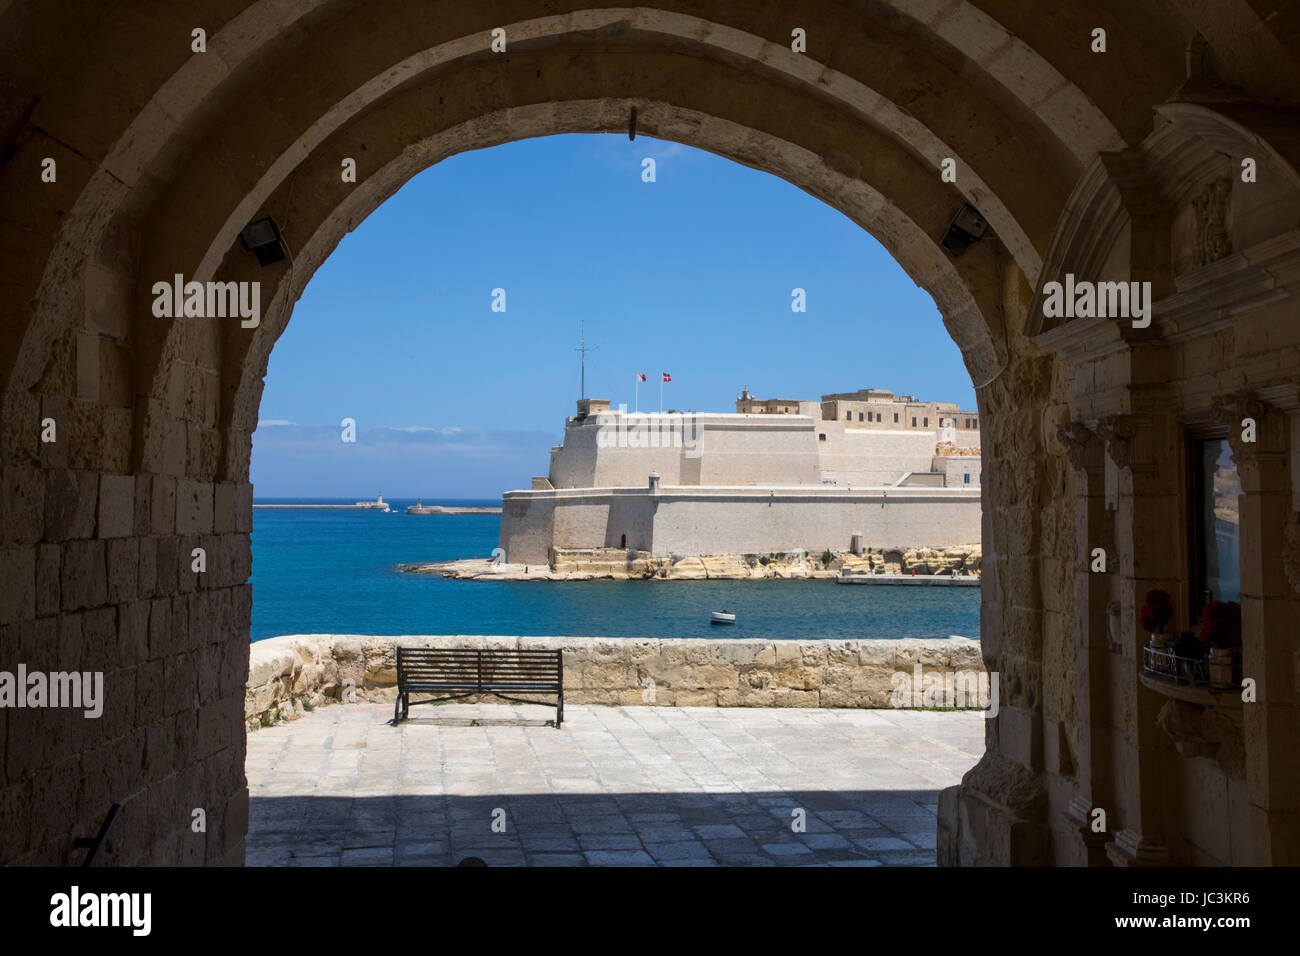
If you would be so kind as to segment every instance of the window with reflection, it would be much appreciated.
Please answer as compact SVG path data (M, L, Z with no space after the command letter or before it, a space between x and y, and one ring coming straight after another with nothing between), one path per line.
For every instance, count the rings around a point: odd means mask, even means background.
M1191 450L1192 481L1193 607L1193 620L1197 620L1204 605L1210 601L1240 602L1239 499L1241 487L1236 465L1232 458L1230 445L1225 438L1194 440Z

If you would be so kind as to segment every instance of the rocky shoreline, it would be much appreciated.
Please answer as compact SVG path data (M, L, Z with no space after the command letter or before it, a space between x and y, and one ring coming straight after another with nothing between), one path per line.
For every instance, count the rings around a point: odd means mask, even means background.
M729 554L698 556L655 556L648 552L616 549L553 550L550 564L532 565L512 564L493 559L471 559L403 565L398 566L403 572L441 575L451 579L491 581L683 580L833 579L846 569L855 574L951 575L980 576L981 545L966 545L947 548L887 548L870 550L862 554L826 551L818 555L790 552L767 554Z

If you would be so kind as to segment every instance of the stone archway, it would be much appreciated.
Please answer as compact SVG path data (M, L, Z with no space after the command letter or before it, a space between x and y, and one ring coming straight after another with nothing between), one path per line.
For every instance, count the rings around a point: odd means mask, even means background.
M1035 17L1030 10L988 2L909 3L875 0L860 12L821 0L801 6L797 21L738 2L567 5L543 17L520 0L484 12L456 3L259 0L232 14L217 3L145 18L130 7L53 17L21 0L1 11L11 107L0 118L0 248L6 297L21 305L0 344L5 512L0 552L14 587L0 618L12 658L105 670L112 706L92 735L29 722L12 732L5 793L15 825L4 861L59 862L110 801L131 809L110 859L120 862L239 862L246 816L241 721L249 607L250 439L267 359L307 279L344 234L417 171L453 153L551 132L624 132L634 106L642 133L702 147L788 179L868 228L934 297L975 381L985 432L983 635L988 666L1001 671L1004 700L983 761L945 802L940 856L963 862L1078 862L1067 804L1088 801L1079 763L1081 707L1102 697L1088 614L1098 595L1075 584L1078 556L1094 522L1078 501L1089 480L1065 464L1055 425L1095 425L1077 398L1079 362L1052 359L1070 344L1029 324L1031 300L1046 271L1074 262L1058 252L1100 177L1130 203L1135 236L1158 235L1163 219L1130 199L1161 102L1225 96L1248 107L1293 107L1300 69L1285 23L1236 0L1220 13L1196 4L1143 3ZM151 286L178 273L188 279L262 283L260 326L154 317ZM235 241L242 226L263 214L277 219L294 257L260 269ZM936 241L963 202L978 206L992 234L958 259ZM1090 260L1096 268L1153 277L1171 292L1177 269L1134 253ZM1296 807L1271 791L1257 800L1277 822L1262 857L1281 860ZM1098 70L1087 39L1096 24L1107 29L1120 70ZM1117 808L1134 834L1157 812L1153 800ZM201 844L187 837L189 808L204 805L211 825ZM1282 371L1243 369L1235 385L1271 387ZM207 549L210 568L200 582L184 566L192 545ZM1142 730L1151 773L1171 752ZM342 158L357 159L358 183L339 180ZM40 422L58 422L63 440L41 442ZM956 160L956 182L940 180L940 161ZM54 182L39 182L45 158L59 167ZM505 29L507 51L491 51L494 28ZM794 28L809 38L806 53L790 47ZM192 51L192 30L204 30L205 52ZM1104 204L1085 226L1116 214Z

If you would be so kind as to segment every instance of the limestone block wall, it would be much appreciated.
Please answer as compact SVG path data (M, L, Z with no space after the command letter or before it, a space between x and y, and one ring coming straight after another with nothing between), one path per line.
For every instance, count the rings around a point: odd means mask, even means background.
M693 495L672 490L661 495L655 518L653 551L657 554L762 553L802 548L811 551L848 549L852 534L863 533L863 546L875 548L900 545L915 547L944 547L980 541L980 501L978 493L913 491L900 489L872 493L794 492L735 489L707 495Z
M597 488L644 487L651 471L660 475L663 484L817 484L821 481L820 447L811 417L714 414L626 414L610 412L592 416L583 423L566 427L564 444L552 456L549 477L554 488ZM934 452L932 446L920 459Z
M598 427L593 424L588 426L572 426L565 429L563 444L553 448L548 476L553 488L592 487L596 486L597 438Z
M892 707L891 694L906 679L914 681L918 663L922 674L978 675L984 671L979 642L968 638L885 640L817 640L795 641L482 636L390 636L290 635L259 641L252 645L244 714L247 727L302 715L303 706L350 698L393 701L396 691L396 646L428 647L564 649L565 703L619 705L686 706Z
M560 506L555 509L553 544L558 547L567 547L572 542L605 541L608 535L610 508L614 495L593 495L589 496L568 496L556 499Z
M820 482L820 467L814 422L801 416L752 416L759 421L737 419L706 424L702 432L698 485L816 484Z
M545 562L554 538L554 505L551 497L506 493L503 497L499 545L513 562L534 564Z
M246 684L251 603L251 484L90 470L84 444L95 444L93 416L80 420L74 416L58 466L4 468L4 535L14 547L0 547L0 670L23 664L29 673L73 670L103 674L102 715L89 719L75 709L0 709L0 730L5 736L0 814L6 824L0 862L11 864L77 865L86 853L72 847L72 836L94 834L114 802L123 808L96 865L145 864L161 865L241 863L247 816L243 735L237 732ZM185 820L194 806L207 810L208 832L194 833ZM193 572L194 549L203 549L206 571Z
M649 473L659 474L662 485L819 485L828 480L843 484L891 486L906 472L928 470L938 442L938 420L926 428L863 426L802 415L626 414L617 411L598 414L566 428L564 444L553 451L549 475L553 488L644 488ZM954 444L964 448L978 443L979 432L962 430L954 433Z
M819 442L822 477L844 484L888 486L893 484L908 471L927 471L936 449L937 433L935 428L912 431L880 431L857 427L850 423L834 423L826 422L817 431L827 436L826 443Z
M504 495L500 542L510 564L539 564L549 561L551 547L576 550L623 546L660 555L695 555L784 552L796 549L841 551L850 548L852 534L863 533L863 547L951 547L981 540L980 491L955 489L892 489L861 493L825 487L794 489L676 487L652 495L641 489L626 489L510 492Z
M604 546L610 548L624 548L640 550L649 550L653 542L654 517L656 506L655 497L647 494L615 495L610 501L609 516Z

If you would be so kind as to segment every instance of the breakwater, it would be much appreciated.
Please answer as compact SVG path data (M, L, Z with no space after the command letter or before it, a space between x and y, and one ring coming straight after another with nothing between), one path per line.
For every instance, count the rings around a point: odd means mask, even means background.
M421 504L410 506L405 509L407 515L500 515L503 510L499 507L442 506L436 505L425 506Z
M365 510L386 511L391 510L387 504L380 505L373 502L361 502L353 504L269 504L255 503L251 506L255 509L280 510Z

